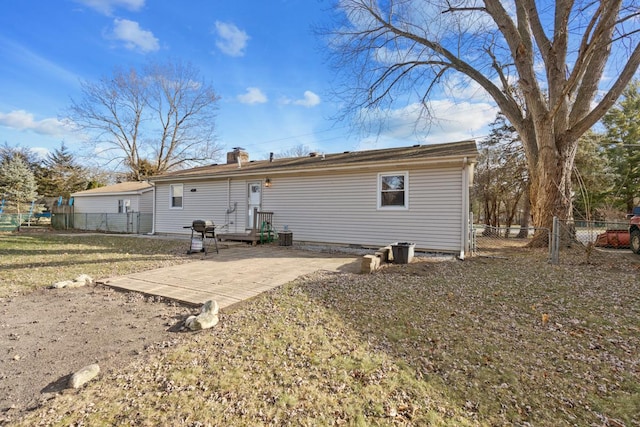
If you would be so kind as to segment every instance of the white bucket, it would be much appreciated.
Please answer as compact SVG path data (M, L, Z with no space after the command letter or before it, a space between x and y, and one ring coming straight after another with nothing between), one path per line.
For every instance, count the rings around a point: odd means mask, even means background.
M203 246L203 244L202 239L198 238L193 238L191 242L191 251L194 252L202 250Z

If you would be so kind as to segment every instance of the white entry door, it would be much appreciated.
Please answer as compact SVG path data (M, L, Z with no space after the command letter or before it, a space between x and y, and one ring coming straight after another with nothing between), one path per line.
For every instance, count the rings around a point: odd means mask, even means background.
M259 211L261 207L261 191L262 183L258 181L248 183L248 189L247 212L247 221L246 228L250 230L253 226L253 214L254 208L258 208Z

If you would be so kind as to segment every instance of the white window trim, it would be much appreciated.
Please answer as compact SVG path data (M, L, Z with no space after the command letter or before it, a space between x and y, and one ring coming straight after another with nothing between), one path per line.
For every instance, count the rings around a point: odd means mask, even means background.
M118 213L127 213L131 211L130 206L130 199L118 199ZM119 209L123 208L122 209L122 210Z
M378 173L377 178L377 210L390 211L405 211L409 210L409 171L400 171L398 172L384 172ZM402 174L404 177L404 191L405 195L404 200L404 206L382 206L382 176L397 176Z
M178 210L182 210L184 206L184 185L182 184L170 184L169 190L169 208L172 209ZM172 205L173 201L173 197L174 191L173 193L173 188L178 186L182 187L182 206L174 206Z

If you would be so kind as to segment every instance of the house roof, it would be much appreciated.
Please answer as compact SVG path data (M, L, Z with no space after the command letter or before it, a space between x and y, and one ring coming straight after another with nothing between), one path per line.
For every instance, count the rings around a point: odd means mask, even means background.
M149 178L153 181L172 181L180 179L192 179L213 177L218 178L256 174L279 174L320 170L354 169L385 164L401 166L413 164L424 164L448 161L467 158L471 162L475 162L478 153L475 141L471 140L443 144L423 145L416 145L408 147L358 151L346 151L342 153L330 154L320 154L313 156L286 158L277 158L272 161L266 160L243 162L239 168L237 163L225 164L216 164L171 172Z
M82 196L98 196L105 195L128 194L140 194L152 189L153 185L145 181L139 182L125 182L78 192L72 194L73 197Z

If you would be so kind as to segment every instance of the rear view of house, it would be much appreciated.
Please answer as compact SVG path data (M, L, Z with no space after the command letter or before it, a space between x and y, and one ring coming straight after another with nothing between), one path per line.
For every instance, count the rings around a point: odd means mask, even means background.
M205 166L170 173L155 177L154 232L168 234L190 232L186 228L196 219L213 220L221 237L239 238L252 232L254 210L273 212L273 225L277 231L290 230L294 241L372 247L378 247L401 241L414 242L418 250L453 253L463 256L468 250L469 189L478 152L474 140L454 143L326 154L313 153L304 157L250 161L248 153L238 148L228 154L226 164Z

